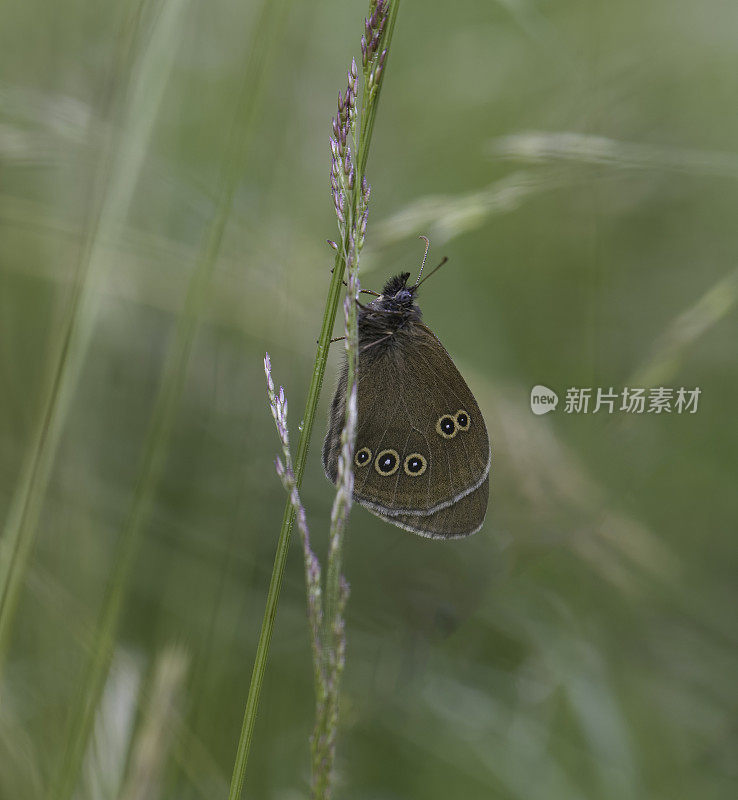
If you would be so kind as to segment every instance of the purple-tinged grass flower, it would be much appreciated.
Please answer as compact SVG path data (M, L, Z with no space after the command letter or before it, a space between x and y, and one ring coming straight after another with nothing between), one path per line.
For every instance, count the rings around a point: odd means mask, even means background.
M276 472L289 496L291 504L294 509L303 547L308 604L308 616L311 632L311 645L313 650L316 688L325 684L325 677L322 672L323 646L321 639L321 631L323 623L321 572L318 560L311 548L309 531L304 507L300 498L294 473L291 454L287 421L287 402L283 387L276 393L272 375L272 366L268 352L264 359L264 364L270 408L282 446L283 459L278 456L275 461Z
M331 158L329 181L339 232L337 240L326 240L337 253L335 266L346 269L346 295L343 303L346 353L348 369L346 414L341 435L336 494L332 508L324 597L320 563L312 550L305 511L300 498L291 455L287 417L287 402L283 388L275 389L269 355L264 360L270 407L283 448L275 463L277 473L288 494L302 539L316 691L316 723L311 739L312 771L311 797L326 800L331 796L339 711L340 685L346 658L345 610L350 588L342 572L343 539L353 499L353 460L358 416L357 387L359 359L357 306L360 287L358 272L360 254L365 242L371 188L363 172L387 52L386 45L390 7L388 0L371 0L361 39L363 88L359 92L359 67L353 58L347 72L345 92L339 91L329 139Z

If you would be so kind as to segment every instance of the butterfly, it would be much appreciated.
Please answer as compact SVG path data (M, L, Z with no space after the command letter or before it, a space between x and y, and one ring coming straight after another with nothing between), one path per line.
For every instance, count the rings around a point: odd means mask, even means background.
M485 422L475 398L441 342L424 322L416 300L422 268L415 283L408 285L409 271L389 278L379 295L358 309L359 356L357 393L358 413L354 463L354 500L383 520L411 532L431 538L447 539L472 535L482 527L488 506L491 450ZM334 484L337 480L341 433L344 423L348 366L344 364L329 411L329 423L322 454L325 473Z

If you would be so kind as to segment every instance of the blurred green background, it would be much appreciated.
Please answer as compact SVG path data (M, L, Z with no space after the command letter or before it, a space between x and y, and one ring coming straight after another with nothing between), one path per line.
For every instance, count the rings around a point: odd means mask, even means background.
M344 564L351 588L336 794L358 800L601 800L733 799L737 784L736 616L738 191L738 4L729 0L622 0L618 3L554 0L402 0L369 163L373 194L361 282L377 289L389 274L420 265L419 232L432 237L431 264L446 254L451 263L423 287L421 307L480 401L493 441L492 501L484 529L470 540L442 544L406 534L354 508ZM53 798L68 760L90 659L111 635L113 656L82 752L77 798L221 798L227 792L285 496L272 467L279 446L266 403L262 361L266 349L289 398L293 441L307 389L333 258L324 241L336 232L329 187L329 122L361 32L365 2L314 2L7 0L0 29L0 468L3 570L14 564L0 642L0 798ZM244 796L288 800L306 796L313 700L301 552L293 540ZM564 394L568 386L700 386L702 394L696 415L531 415L528 393L539 382ZM324 557L332 493L318 461L327 407L340 357L332 353L303 490L316 550ZM104 603L120 612L119 625L99 617Z

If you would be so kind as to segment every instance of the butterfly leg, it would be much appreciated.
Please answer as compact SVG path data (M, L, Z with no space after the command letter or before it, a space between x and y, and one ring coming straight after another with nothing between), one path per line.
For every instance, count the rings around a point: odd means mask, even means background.
M362 352L377 344L378 344L388 339L394 335L394 331L391 331L386 335L368 344L361 348Z
M364 293L369 294L375 297L379 297L381 293L378 293L372 290L362 289L361 288L360 293ZM342 282L343 286L349 288L347 283L344 279ZM331 268L330 273L333 274L335 268Z

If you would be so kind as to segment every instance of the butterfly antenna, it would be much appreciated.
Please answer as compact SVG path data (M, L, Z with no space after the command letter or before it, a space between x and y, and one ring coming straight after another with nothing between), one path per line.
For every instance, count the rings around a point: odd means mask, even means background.
M442 267L448 260L448 259L445 255L440 263L423 278L423 280L417 283L414 288L416 289Z
M424 235L419 235L418 239L423 239L426 244L424 256L415 286L416 287L419 285L424 266L425 265L430 245L429 239Z

